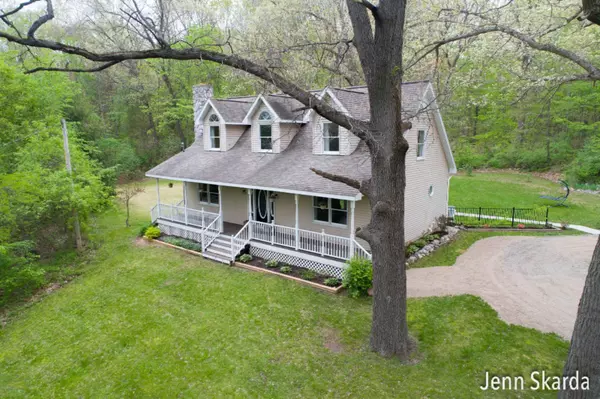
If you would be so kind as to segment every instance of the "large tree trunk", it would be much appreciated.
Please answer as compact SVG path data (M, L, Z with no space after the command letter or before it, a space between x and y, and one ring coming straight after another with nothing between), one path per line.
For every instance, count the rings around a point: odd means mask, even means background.
M563 374L565 376L574 376L578 371L580 378L587 375L590 385L588 390L567 390L559 392L559 398L564 399L586 398L593 399L600 398L600 279L600 237L599 237L589 269L579 307L568 357Z
M408 358L410 351L408 336L406 299L407 295L404 241L404 202L405 180L405 153L400 154L384 154L372 157L373 185L376 189L370 199L372 214L370 243L373 254L373 282L374 292L373 315L370 344L372 349L384 356L397 356L404 360Z

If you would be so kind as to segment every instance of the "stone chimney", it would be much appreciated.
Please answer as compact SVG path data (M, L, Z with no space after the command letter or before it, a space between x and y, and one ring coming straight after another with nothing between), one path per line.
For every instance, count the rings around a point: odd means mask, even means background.
M199 144L201 143L201 139L203 135L203 122L200 118L200 113L203 107L208 99L212 98L213 94L213 87L209 84L200 84L200 85L193 86L194 121L195 142Z

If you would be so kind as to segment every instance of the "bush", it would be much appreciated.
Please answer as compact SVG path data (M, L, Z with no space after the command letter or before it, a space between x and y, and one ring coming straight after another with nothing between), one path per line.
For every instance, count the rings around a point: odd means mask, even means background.
M160 237L161 233L160 229L157 227L151 226L147 228L145 232L145 237L152 239L156 239L156 238Z
M244 254L239 257L239 261L243 263L247 263L251 261L254 258L249 254Z
M288 274L292 272L292 268L289 266L283 266L280 268L280 272L286 274Z
M409 257L416 253L421 248L416 245L412 244L406 248L406 252L405 253L407 257Z
M425 238L421 238L416 240L410 245L414 245L418 247L419 247L419 249L423 247L428 244L428 243Z
M269 268L276 268L279 264L280 263L276 260L269 260L264 264Z
M577 153L575 159L569 167L567 173L569 180L579 183L600 184L600 136L598 136L589 140L583 149Z
M349 296L356 297L367 295L369 289L372 285L373 270L371 260L354 257L348 262L348 266L344 272L343 286L348 289Z
M34 243L30 241L22 241L4 245L0 245L0 306L7 302L12 298L31 295L34 291L42 286L46 281L46 271L36 262L37 256L33 254Z
M301 278L305 279L306 280L312 280L316 278L317 274L317 273L311 270L307 269L303 269L300 273Z
M325 279L324 282L325 285L331 287L335 287L339 285L340 284L340 280L337 278L332 277Z
M175 237L165 237L164 236L163 241L173 245L197 252L201 252L202 248L201 244L187 239Z
M428 243L432 242L440 238L440 235L438 234L428 234L423 237L424 240Z
M142 237L145 236L146 232L149 227L153 227L154 226L151 222L150 224L145 225L141 227L138 233L138 237Z

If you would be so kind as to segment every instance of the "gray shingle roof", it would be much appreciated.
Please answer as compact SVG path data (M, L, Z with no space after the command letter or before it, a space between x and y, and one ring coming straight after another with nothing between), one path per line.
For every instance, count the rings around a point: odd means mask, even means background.
M319 193L320 194L354 198L359 192L344 184L327 180L309 171L311 167L360 179L369 178L371 171L368 151L362 142L353 154L345 156L327 155L312 155L312 133L310 124L306 124L301 129L284 152L277 154L251 152L250 131L249 127L231 150L223 152L205 151L201 140L182 152L174 156L147 172L148 177L162 177L203 182L223 183L223 185L260 187L278 189L282 191Z
M203 150L203 140L198 140L184 152L179 153L147 172L147 176L169 178L192 181L205 182L242 187L258 187L275 189L280 191L314 193L330 196L353 198L359 194L357 190L343 184L325 179L312 172L309 168L315 168L328 172L347 176L360 180L369 178L371 174L370 156L364 143L360 143L357 149L350 155L314 155L312 151L313 142L311 123L303 125L286 150L278 154L252 152L249 126L234 147L228 151L218 152ZM356 118L365 120L369 118L369 104L366 86L361 86L344 89L330 89L349 112ZM256 97L240 97L232 99L212 100L225 120L230 123L241 123ZM287 96L278 94L265 96L270 105L280 118L287 120L301 120L305 112L301 103ZM418 109L428 82L414 82L403 85L403 102L406 106L404 112L414 112Z

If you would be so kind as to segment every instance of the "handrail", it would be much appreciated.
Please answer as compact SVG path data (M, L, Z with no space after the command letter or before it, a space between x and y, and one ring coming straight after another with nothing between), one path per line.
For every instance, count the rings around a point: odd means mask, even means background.
M202 240L203 252L205 251L207 247L211 245L211 244L220 234L220 229L217 229L212 226L216 223L220 221L221 215L217 215L219 216L212 221L207 227L202 230L201 234ZM218 233L214 235L211 235L208 241L206 243L205 237L206 235L210 230L211 234L213 230L216 230Z
M238 232L236 235L231 237L231 260L234 261L237 254L249 241L249 236L248 232L250 225L250 221L248 221Z
M371 253L364 248L359 242L354 239L353 240L355 248L355 253L350 255L356 255L357 251L359 253L358 257L363 257L368 259L370 260L373 258L372 257ZM365 256L360 256L363 255Z
M161 203L152 208L153 210L156 208L157 219L163 219L203 228L207 226L206 222L211 222L220 214L212 212L190 208L183 207L175 205Z

